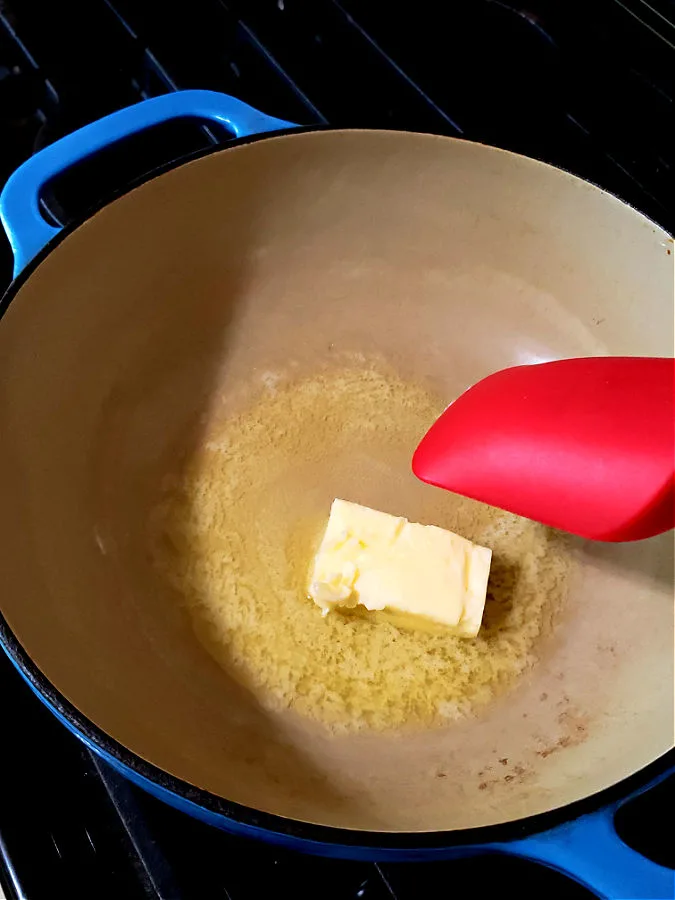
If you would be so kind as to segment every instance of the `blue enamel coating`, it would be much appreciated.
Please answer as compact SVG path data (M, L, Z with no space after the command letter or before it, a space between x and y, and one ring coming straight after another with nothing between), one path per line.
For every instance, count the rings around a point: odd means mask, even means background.
M391 861L443 859L486 853L504 853L534 860L565 873L608 900L624 898L668 900L674 896L674 873L643 858L624 844L612 828L616 805L572 820L567 823L525 839L471 847L416 847L397 849L327 843L238 822L202 806L149 779L117 760L77 729L28 678L8 648L4 647L13 663L33 691L70 732L131 781L163 801L207 823L225 830L305 852L346 858ZM14 253L16 275L60 230L42 219L38 203L41 188L63 170L112 143L157 124L179 118L189 117L220 122L238 137L277 131L298 126L266 115L229 96L208 91L183 91L154 98L116 112L71 134L37 153L11 176L0 196L0 216Z
M192 90L172 93L153 98L115 112L72 133L41 150L19 167L8 180L0 196L0 218L9 239L14 257L14 277L61 229L46 222L40 213L39 200L40 192L48 182L60 173L98 151L124 138L158 124L181 118L196 118L219 123L227 127L236 138L297 127L292 123L266 115L230 96L210 91Z
M606 900L670 900L675 896L674 873L647 860L626 846L613 830L613 816L620 803L583 816L557 827L520 840L471 846L386 848L370 845L354 845L315 840L235 821L174 792L137 772L104 750L75 727L28 678L15 659L8 653L14 666L33 692L66 728L108 764L139 787L169 805L210 825L239 836L262 840L287 849L336 858L388 862L444 860L497 853L522 857L555 869L581 883ZM631 796L635 796L672 774L671 770Z
M620 803L583 816L550 830L522 840L495 845L495 849L542 863L569 875L605 900L668 900L675 897L675 872L652 862L626 845L615 832L613 820Z

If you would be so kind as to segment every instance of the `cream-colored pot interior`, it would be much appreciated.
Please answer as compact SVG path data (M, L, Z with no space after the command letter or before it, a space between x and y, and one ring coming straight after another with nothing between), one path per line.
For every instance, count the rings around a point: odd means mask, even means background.
M478 715L425 733L333 734L295 714L267 712L203 650L184 611L156 577L142 542L155 483L176 453L194 453L215 400L236 393L254 374L283 368L290 358L304 371L325 364L328 347L355 354L381 354L404 377L423 379L449 401L474 381L501 367L569 356L605 354L673 355L673 257L666 233L615 199L565 173L502 151L451 139L380 132L321 132L275 137L215 153L158 176L102 210L58 245L23 283L0 324L0 557L2 612L27 652L57 689L95 724L142 758L190 783L242 804L301 820L357 829L419 831L480 826L549 810L609 786L668 751L673 735L673 535L631 545L594 545L577 540L566 606L530 675Z

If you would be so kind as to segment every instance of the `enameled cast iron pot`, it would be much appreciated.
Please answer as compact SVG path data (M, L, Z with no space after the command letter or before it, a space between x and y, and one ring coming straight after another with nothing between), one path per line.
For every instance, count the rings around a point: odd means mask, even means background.
M2 644L22 676L65 725L130 779L175 806L219 827L317 853L394 860L445 858L470 852L513 853L558 866L607 897L671 897L673 874L632 852L614 833L611 819L618 804L666 775L673 763L673 535L630 545L578 544L564 622L530 680L482 717L426 737L346 736L329 739L311 726L290 728L262 713L201 647L184 617L159 589L134 538L146 516L147 480L194 415L253 371L273 370L293 354L307 367L324 356L327 342L365 353L376 351L430 380L450 399L491 371L514 364L571 356L612 354L668 356L673 354L673 240L653 222L596 187L540 162L462 140L408 133L298 129L217 93L190 91L154 98L92 124L38 153L12 176L1 197L1 214L16 257L16 278L2 304L0 331L0 544ZM77 226L60 230L42 220L38 203L40 188L62 170L120 138L161 122L187 116L219 122L233 130L233 144L156 172ZM562 742L553 754L536 750L560 737L554 702L564 696L587 725L583 741ZM479 772L491 763L498 755L521 761L529 774L481 791ZM434 777L450 747L454 762L445 779Z

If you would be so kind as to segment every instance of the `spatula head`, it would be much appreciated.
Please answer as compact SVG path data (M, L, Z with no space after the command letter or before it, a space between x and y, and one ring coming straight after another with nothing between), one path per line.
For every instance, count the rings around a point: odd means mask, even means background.
M649 537L672 528L675 523L675 360L662 358L600 357L568 360L504 369L480 381L452 403L431 428L414 453L413 472L423 481L593 540L624 541Z

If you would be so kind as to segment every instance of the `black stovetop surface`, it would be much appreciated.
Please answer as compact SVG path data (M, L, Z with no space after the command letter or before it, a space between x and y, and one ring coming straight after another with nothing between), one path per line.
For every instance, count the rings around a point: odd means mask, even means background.
M563 3L552 0L456 0L443 6L442 24L437 0L399 5L368 0L199 0L173 6L161 0L59 0L0 0L0 183L34 151L75 128L129 103L171 90L196 87L229 92L273 115L300 123L429 131L490 143L559 165L613 192L673 232L675 225L672 189L674 146L671 134L675 62L675 3L671 0L569 0ZM263 898L287 891L295 897L360 900L484 896L513 886L521 898L591 896L565 877L533 864L497 857L438 863L378 865L306 857L221 833L169 808L124 781L60 726L33 696L0 653L3 740L0 746L0 881L7 895L39 900L59 896L108 898ZM50 214L64 225L148 170L227 137L193 124L176 123L130 141L58 179L45 198ZM675 783L672 778L626 812L620 827L625 840L651 857L673 866L673 853L663 827L675 800ZM0 288L11 280L11 258L7 242L0 237Z

